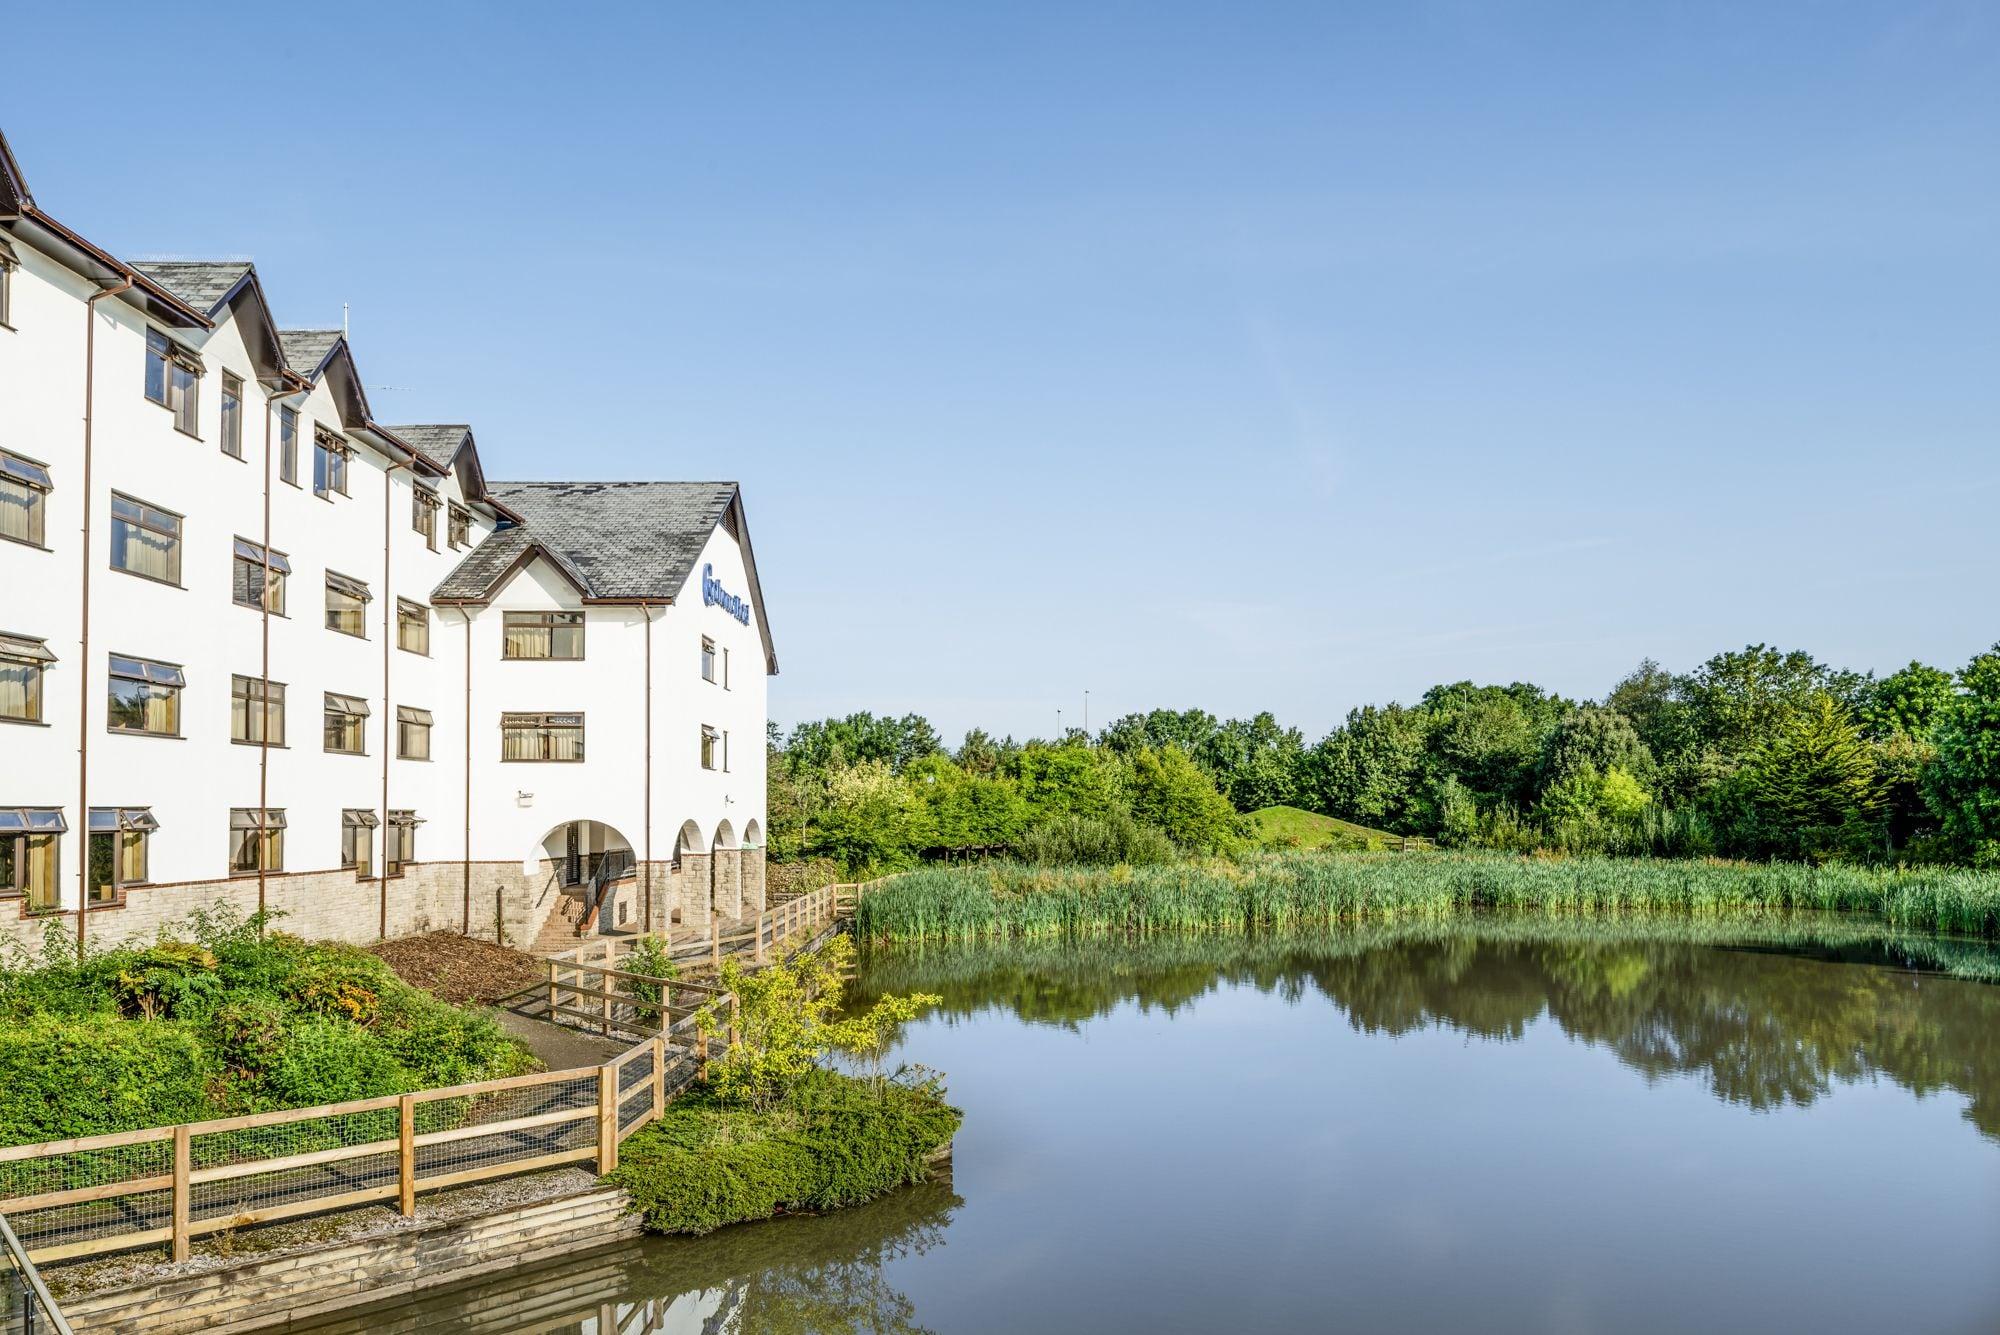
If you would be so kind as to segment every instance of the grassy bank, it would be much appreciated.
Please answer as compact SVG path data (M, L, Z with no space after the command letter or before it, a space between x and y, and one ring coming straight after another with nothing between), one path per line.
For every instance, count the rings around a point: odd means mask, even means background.
M961 1116L931 1089L816 1070L797 1082L774 1108L755 1109L701 1092L684 1095L668 1108L661 1120L635 1134L623 1147L612 1179L630 1193L649 1231L672 1234L702 1234L731 1223L852 1206L928 1177L933 1157L952 1141Z
M893 941L956 940L1097 933L1281 928L1346 920L1442 919L1473 909L1501 909L1569 916L1660 914L1702 919L1738 913L1816 911L1852 914L1901 930L2000 938L2000 873L1950 869L1886 870L1856 867L1429 853L1387 854L1280 853L1232 861L1217 860L1144 868L1054 869L995 864L926 869L895 877L861 898L856 929L865 939Z

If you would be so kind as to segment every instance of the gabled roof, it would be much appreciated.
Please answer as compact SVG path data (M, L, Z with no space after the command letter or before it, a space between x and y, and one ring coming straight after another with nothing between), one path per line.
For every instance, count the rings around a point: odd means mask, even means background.
M471 427L465 424L415 424L389 426L389 430L408 443L441 469L450 469L460 451L471 442Z
M290 370L307 379L317 381L320 373L334 352L344 341L343 332L337 329L319 329L315 330L280 330L280 338Z
M213 318L254 270L248 261L174 261L134 261L132 267L155 281L186 303Z
M0 211L14 213L33 207L33 201L18 163L5 137L4 132L0 132Z
M733 510L769 671L778 670L740 505L739 489L734 482L517 482L490 484L491 496L521 516L520 524L498 530L478 546L433 592L435 601L485 603L511 575L539 554L549 560L588 601L669 603L681 593L713 532Z

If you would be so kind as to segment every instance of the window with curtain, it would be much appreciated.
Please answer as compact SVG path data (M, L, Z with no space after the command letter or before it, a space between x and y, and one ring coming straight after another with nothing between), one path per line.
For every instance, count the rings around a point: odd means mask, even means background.
M42 639L0 632L0 719L34 723L43 721L44 671L57 660Z
M313 488L315 495L329 497L333 494L348 495L348 470L351 450L341 436L318 427L315 433L314 473Z
M282 406L277 410L279 442L279 474L281 480L294 486L298 485L298 419L296 410L289 406Z
M718 753L721 735L715 728L703 724L700 731L700 762L703 769L714 770L718 768Z
M342 835L341 862L342 868L354 868L363 879L372 876L374 831L379 825L379 819L371 809L345 809L342 814Z
M390 809L384 834L384 877L401 876L406 864L415 861L415 841L416 827L423 822L413 810Z
M240 460L243 456L242 431L243 385L241 378L225 371L222 376L221 405L221 449L227 454Z
M328 629L366 639L366 607L372 596L364 582L329 571L326 576L326 625Z
M274 550L267 555L262 545L237 537L234 541L232 595L235 604L252 608L266 608L271 614L282 616L286 610L285 587L290 568L287 556Z
M413 529L426 538L427 546L433 551L437 550L437 529L438 513L441 503L437 494L430 489L419 486L413 488Z
M503 612L503 659L581 660L584 656L584 616L583 612L544 611L540 612Z
M176 428L191 436L198 433L198 384L204 366L196 353L172 340L158 330L148 330L145 383L146 398L172 410Z
M397 710L398 742L398 757L407 760L431 760L431 736L433 717L429 711L411 706L399 706Z
M165 583L179 585L181 569L182 516L114 492L111 501L110 551L113 568Z
M449 506L448 519L448 541L453 550L469 544L470 513L460 505L453 503Z
M232 675L231 736L233 741L249 744L263 744L266 740L268 722L268 741L271 746L285 745L286 725L285 714L286 684L240 675Z
M245 808L230 810L230 874L237 875L282 870L286 816L283 809L264 809Z
M59 808L0 808L0 895L23 898L30 912L53 911L59 904L60 885L59 876L60 835L67 831L67 823Z
M398 598L398 647L409 652L428 656L430 643L429 622L429 609L422 604Z
M365 754L365 724L371 712L365 699L330 693L324 694L324 751L331 753L359 755Z
M35 546L45 546L46 498L52 487L50 476L45 466L26 457L0 450L0 536Z
M179 703L185 683L182 669L177 665L112 654L109 658L107 685L108 724L110 731L159 736L179 736Z
M11 301L13 274L18 262L11 249L4 240L0 240L0 327L12 328Z
M111 902L126 887L145 883L148 878L147 867L148 837L159 825L148 808L93 808L90 812L88 881L92 903Z
M584 716L580 713L507 713L502 716L502 760L530 762L580 762L584 760Z

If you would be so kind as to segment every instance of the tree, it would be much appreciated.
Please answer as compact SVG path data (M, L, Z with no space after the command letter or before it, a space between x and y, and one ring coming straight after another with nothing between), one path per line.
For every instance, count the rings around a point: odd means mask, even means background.
M1039 821L1055 815L1073 815L1094 819L1129 813L1119 758L1101 749L1078 744L1055 746L1033 743L1008 761L1003 772L1017 782L1031 821Z
M849 869L892 868L911 864L915 849L932 846L926 807L884 761L873 760L835 772L827 781L826 804L808 848L832 856Z
M1209 732L1205 740L1192 751L1171 740L1157 745L1178 746L1196 761L1238 811L1253 811L1274 805L1295 803L1299 794L1304 744L1302 734L1295 728L1282 728L1267 710L1248 720L1234 719Z
M1733 764L1745 762L1793 719L1815 708L1820 697L1827 697L1838 708L1849 703L1866 685L1861 677L1824 666L1802 651L1785 651L1755 643L1741 651L1718 654L1690 673L1679 685L1678 695L1688 704L1695 737Z
M1235 842L1236 811L1205 773L1176 745L1143 750L1132 756L1131 799L1134 818L1162 830L1182 852L1215 852L1228 847Z
M1427 713L1393 704L1384 707L1366 706L1348 712L1345 724L1317 744L1307 758L1308 787L1318 811L1404 834L1425 832L1428 824L1420 819L1429 806L1419 789L1430 720Z
M1545 731L1570 708L1569 703L1522 682L1501 687L1463 682L1431 688L1422 701L1432 718L1427 740L1429 770L1435 781L1454 776L1466 785L1481 807L1525 806L1533 799L1535 770Z
M1784 720L1755 756L1746 771L1746 792L1758 818L1760 840L1769 851L1789 856L1821 858L1843 852L1859 852L1879 838L1882 800L1874 755L1845 708L1830 695L1821 692Z
M2000 643L1974 659L1959 675L1963 690L1940 715L1932 732L1937 751L1935 762L1925 770L1922 784L1925 800L1938 819L1944 838L1963 856L1980 866L2000 865Z
M1000 848L1014 842L1027 822L1027 805L1014 781L989 774L970 773L941 753L915 761L902 777L927 810L925 848L953 850Z
M1612 709L1586 705L1567 713L1546 736L1538 762L1536 784L1541 791L1564 781L1589 767L1601 774L1615 767L1634 775L1644 775L1652 769L1652 754L1628 717Z
M1900 735L1913 738L1925 738L1940 715L1954 702L1955 684L1952 674L1913 660L1908 666L1868 686L1858 712L1865 735L1880 740Z

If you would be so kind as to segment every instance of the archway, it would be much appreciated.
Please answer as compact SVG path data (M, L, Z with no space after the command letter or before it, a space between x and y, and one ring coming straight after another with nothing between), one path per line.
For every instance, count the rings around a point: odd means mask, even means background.
M553 824L524 854L522 872L538 881L545 896L552 897L551 922L558 918L572 925L576 935L629 925L636 911L637 859L633 843L616 827L604 821L578 817Z
M739 851L734 829L726 818L718 823L711 845L711 896L714 906L722 916L734 920L742 918L742 883Z
M762 847L763 841L760 823L753 818L745 824L742 843L745 849L753 849Z

